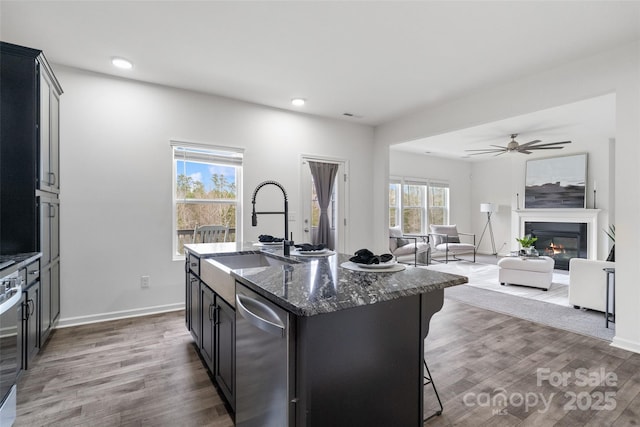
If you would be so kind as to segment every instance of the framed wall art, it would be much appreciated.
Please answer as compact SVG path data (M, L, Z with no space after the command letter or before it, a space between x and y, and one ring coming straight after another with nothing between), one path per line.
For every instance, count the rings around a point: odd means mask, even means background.
M525 208L586 208L587 154L571 155L544 159L528 160L526 164L525 199Z

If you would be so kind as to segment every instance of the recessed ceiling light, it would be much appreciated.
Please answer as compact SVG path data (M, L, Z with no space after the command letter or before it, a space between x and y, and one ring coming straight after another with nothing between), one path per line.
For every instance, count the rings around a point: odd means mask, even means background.
M117 57L113 57L111 63L115 66L122 69L131 69L134 65L129 61L123 58Z
M293 98L291 101L292 105L297 106L302 106L305 104L306 100L302 98Z

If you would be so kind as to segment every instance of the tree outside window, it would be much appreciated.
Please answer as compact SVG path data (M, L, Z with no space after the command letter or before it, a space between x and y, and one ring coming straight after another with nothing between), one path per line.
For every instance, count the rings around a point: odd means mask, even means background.
M444 225L449 224L449 189L447 185L434 183L430 183L428 190L428 205L429 207L428 212L429 224Z
M400 226L400 219L399 215L400 211L400 190L401 184L393 182L389 184L389 227L395 227Z
M404 184L402 187L402 229L404 234L420 234L424 232L426 228L424 225L426 202L426 186L419 184Z

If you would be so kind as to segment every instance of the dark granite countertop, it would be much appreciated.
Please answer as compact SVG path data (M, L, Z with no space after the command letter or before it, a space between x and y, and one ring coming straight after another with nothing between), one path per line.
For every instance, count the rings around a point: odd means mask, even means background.
M6 267L0 269L0 274L4 276L12 273L24 267L42 256L41 252L32 252L28 253L24 253L5 255L0 255L0 265L10 262Z
M278 305L299 316L311 316L416 295L465 283L469 280L465 277L409 266L403 271L393 272L364 272L350 270L339 266L350 259L350 255L336 254L331 256L319 257L297 257L293 255L289 258L299 262L293 264L232 270L231 274L252 289ZM199 244L185 245L186 249L198 256L206 257L230 253L262 250L272 256L282 258L282 250L271 247L260 247L249 244L224 243L220 244Z

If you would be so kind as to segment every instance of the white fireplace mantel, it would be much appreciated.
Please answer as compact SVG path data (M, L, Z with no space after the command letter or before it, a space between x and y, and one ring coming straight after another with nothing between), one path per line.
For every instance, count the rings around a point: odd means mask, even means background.
M517 237L523 236L525 228L525 222L556 222L579 223L586 223L588 239L587 256L588 259L597 259L598 239L598 216L601 210L599 209L577 209L520 209L512 211L512 229L517 231Z

